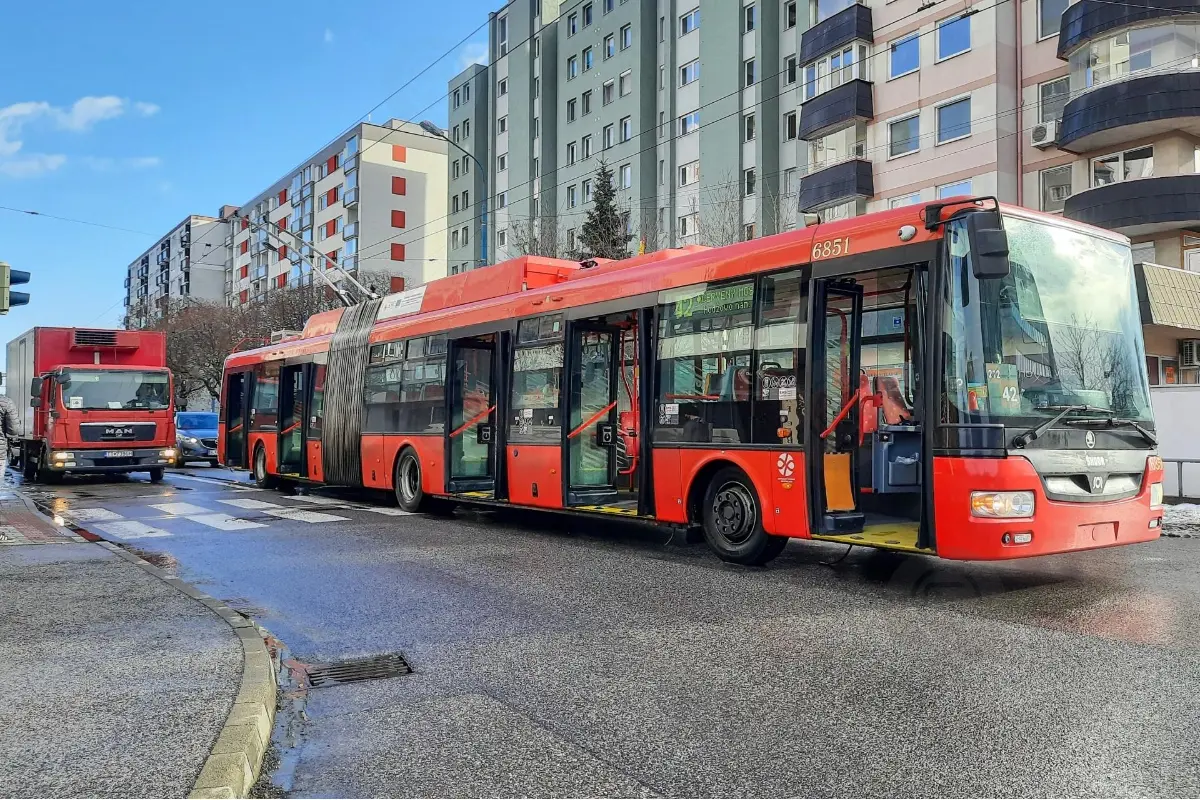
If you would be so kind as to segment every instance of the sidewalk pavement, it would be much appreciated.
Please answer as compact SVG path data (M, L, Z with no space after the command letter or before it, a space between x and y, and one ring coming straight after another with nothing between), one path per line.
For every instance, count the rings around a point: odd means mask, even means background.
M184 797L190 793L229 715L242 678L243 648L238 636L225 620L181 591L98 544L89 543L36 512L27 501L4 486L0 489L0 685L0 796L70 797L75 796Z

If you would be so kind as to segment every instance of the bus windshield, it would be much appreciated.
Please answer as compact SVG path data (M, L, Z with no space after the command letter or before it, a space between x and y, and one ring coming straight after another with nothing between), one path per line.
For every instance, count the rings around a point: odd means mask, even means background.
M170 399L168 374L164 372L126 371L90 371L74 370L63 372L59 380L61 386L62 402L65 408L96 410L164 409L168 407Z
M1130 248L1126 245L1063 226L1007 216L1004 223L1010 249L1010 275L1000 280L975 280L972 275L965 223L960 219L947 224L948 269L946 314L945 393L942 416L945 422L1002 422L1019 425L1018 417L1041 419L1055 415L1065 405L1086 405L1129 420L1150 421L1151 413L1146 365Z

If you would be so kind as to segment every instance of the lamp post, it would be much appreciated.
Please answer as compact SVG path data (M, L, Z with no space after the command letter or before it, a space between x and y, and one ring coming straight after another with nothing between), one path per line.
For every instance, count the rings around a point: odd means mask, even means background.
M423 120L419 124L424 131L443 140L469 157L477 166L483 185L483 196L481 202L481 210L482 222L480 234L480 257L478 261L479 266L487 264L487 246L488 210L488 174L486 169L474 154L468 151L452 140L441 128L431 121Z

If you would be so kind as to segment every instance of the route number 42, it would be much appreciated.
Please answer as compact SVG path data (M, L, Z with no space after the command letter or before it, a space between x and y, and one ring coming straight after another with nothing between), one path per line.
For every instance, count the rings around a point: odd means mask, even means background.
M850 244L849 236L841 238L819 242L815 242L813 246L812 256L813 260L825 259L849 254Z

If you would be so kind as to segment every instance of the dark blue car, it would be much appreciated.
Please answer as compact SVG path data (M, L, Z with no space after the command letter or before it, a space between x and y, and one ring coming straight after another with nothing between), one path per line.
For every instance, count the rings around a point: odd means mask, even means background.
M177 442L178 455L175 466L182 466L190 461L206 461L211 465L217 465L218 414L206 412L178 412L176 416Z

